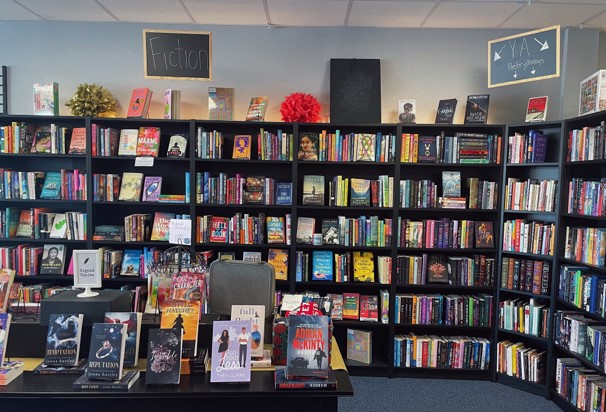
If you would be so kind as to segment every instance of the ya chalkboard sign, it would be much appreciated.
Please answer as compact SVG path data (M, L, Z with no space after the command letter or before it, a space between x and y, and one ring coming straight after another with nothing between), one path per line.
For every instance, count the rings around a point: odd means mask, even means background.
M187 31L168 31L144 29L143 34L144 66L144 78L161 79L208 80L212 80L212 36L211 32Z
M488 46L488 88L496 87L557 77L560 75L560 26L549 27L489 41Z

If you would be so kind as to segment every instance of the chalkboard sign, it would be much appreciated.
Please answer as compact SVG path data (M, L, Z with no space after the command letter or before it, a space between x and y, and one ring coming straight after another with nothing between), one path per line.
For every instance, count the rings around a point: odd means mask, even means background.
M143 34L144 66L144 78L157 79L212 80L212 36L210 32L187 31L168 31L144 29Z
M488 45L488 88L540 80L560 76L560 26L549 27L490 41Z

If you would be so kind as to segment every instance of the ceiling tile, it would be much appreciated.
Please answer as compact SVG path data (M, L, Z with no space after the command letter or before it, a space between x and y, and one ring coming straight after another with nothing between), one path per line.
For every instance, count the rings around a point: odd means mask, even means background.
M572 26L577 26L594 17L606 9L606 5L572 4L550 4L534 3L529 7L535 7L553 21L553 24L558 24L563 27Z
M39 17L29 11L25 8L11 0L4 0L0 2L0 20L41 20Z
M586 23L588 27L593 27L602 28L602 31L606 30L606 13L603 13L593 18L591 18L584 23Z
M97 3L92 0L55 0L51 1L29 0L19 0L19 2L45 19L50 20L73 21L115 21L115 19L102 9Z
M435 5L436 1L383 1L361 0L353 2L348 21L348 26L396 27L419 27L424 20Z
M441 2L424 24L423 27L432 28L490 28L495 27L503 21L515 11L520 6L515 3L507 3L485 2L480 5L476 2L464 1L466 2Z
M234 25L266 25L267 22L262 0L257 0L181 0L193 17L196 23L201 24Z
M145 7L141 7L141 0L97 0L111 13L122 22L177 23L191 23L192 21L178 0L145 0Z
M535 29L552 26L554 22L550 20L537 8L526 4L519 9L515 14L511 16L498 27L505 29Z
M342 26L345 20L348 4L348 0L267 0L271 23L276 25L293 26L325 27L329 26Z

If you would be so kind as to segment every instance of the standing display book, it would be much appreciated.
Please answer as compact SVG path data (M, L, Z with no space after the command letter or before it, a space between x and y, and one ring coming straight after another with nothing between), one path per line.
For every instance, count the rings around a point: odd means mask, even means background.
M142 317L142 312L106 312L104 322L107 323L126 324L126 335L124 361L124 367L132 367L137 366L138 360L140 337Z
M251 322L250 342L251 348L251 357L258 358L262 358L263 356L264 343L265 311L265 305L232 305L231 320L250 320Z
M291 314L288 318L288 353L286 369L287 377L307 377L328 378L329 364L328 358L329 348L329 341L328 326L329 320L327 316L300 315L295 315Z
M156 329L149 329L147 356L147 363L145 381L146 385L156 385L179 384L180 382L182 343L183 330L165 329Z
M126 337L126 324L119 324L93 323L91 335L89 355L89 360L85 376L90 380L99 380L114 381L122 378L123 367Z
M214 321L212 333L211 371L210 382L250 382L251 376L251 320L232 320L230 321Z
M6 351L10 326L12 315L9 313L0 313L0 365L4 365L4 360L6 356Z
M200 300L187 300L165 299L160 306L162 312L160 324L160 327L164 329L172 329L178 334L179 330L183 330L182 358L190 358L195 357L197 351L199 320L200 304Z
M49 366L77 366L79 362L79 355L81 344L81 337L84 315L82 314L68 313L70 314L50 314L44 359L44 365Z

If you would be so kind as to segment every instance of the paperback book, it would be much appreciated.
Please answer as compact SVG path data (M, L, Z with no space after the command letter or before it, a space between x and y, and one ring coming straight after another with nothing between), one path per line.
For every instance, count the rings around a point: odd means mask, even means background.
M212 332L211 372L210 379L211 382L250 382L251 374L251 320L231 320L229 321L214 321Z
M234 143L232 155L232 159L250 160L251 156L252 136L250 135L235 135L234 138Z
M441 100L440 99L436 115L435 124L452 124L453 122L455 112L457 104L457 98Z
M137 144L139 133L139 129L121 129L120 132L118 148L118 156L135 156L137 149Z
M317 281L333 281L333 251L322 251L314 250L312 253L312 280Z
M140 127L137 141L136 152L136 156L141 156L158 157L160 144L161 134L159 127L152 127L148 126L146 127Z
M6 352L8 341L8 339L12 317L11 313L0 313L0 365L4 365L4 361L6 357Z
M480 95L469 95L467 98L466 109L465 113L464 124L486 124L487 120L489 103L489 94L482 94Z
M538 97L533 97L529 98L527 108L525 119L526 122L541 122L546 120L547 109L548 107L548 96L540 96Z
M475 224L475 248L494 248L494 238L493 221L477 221Z
M148 114L149 107L153 93L153 91L148 88L136 88L132 90L130 102L128 108L126 117L131 118L146 118Z
M179 119L180 115L180 103L181 93L179 90L171 89L166 89L164 92L164 119Z
M286 369L286 374L288 378L295 377L303 377L307 376L319 378L328 378L329 364L328 356L329 350L329 337L328 328L329 318L325 316L301 315L291 314L288 319L288 355Z
M68 150L68 154L80 154L84 155L86 152L86 128L82 127L77 127L72 129L70 141Z
M176 218L176 213L170 212L154 212L154 219L151 234L150 241L164 241L168 242L170 233L169 234L170 220Z
M245 121L263 121L266 113L269 98L265 96L260 96L258 97L252 97L251 99Z
M325 205L324 192L325 194L325 179L323 175L305 175L303 179L302 204L305 205L318 205L322 206Z
M119 379L111 380L101 380L91 379L85 374L79 377L73 384L73 389L78 390L97 390L120 391L128 391L140 377L140 370L129 370L122 373L122 375Z
M134 277L139 276L140 272L141 258L142 254L142 250L136 249L125 249L123 253L122 259L122 263L120 273L121 276L130 276Z
M161 329L155 328L149 330L145 382L148 385L180 384L182 344L182 330L166 329Z
M350 197L350 206L363 206L367 207L370 206L371 200L371 182L369 179L351 178L350 181L351 188Z
M40 199L60 199L61 195L61 172L46 172L44 181L40 195Z
M162 313L161 317L160 326L163 329L173 329L177 335L182 331L182 358L190 358L195 357L197 351L200 308L201 302L194 300L186 300L166 299L162 302L161 309Z
M24 369L24 365L23 361L13 360L15 361L8 361L3 363L0 369L0 386L6 386L23 373Z
M84 315L82 314L68 313L70 314L49 314L49 323L46 341L44 360L44 364L48 366L77 366L79 362L79 356L82 330Z
M327 245L339 245L339 227L337 218L323 218L322 221L322 244Z
M67 366L63 365L57 366L47 365L44 361L38 365L33 369L33 373L37 375L75 375L79 376L84 374L87 366L88 360L87 358L81 358L76 365L72 366Z
M142 194L142 201L147 202L154 202L158 201L159 196L161 192L162 182L162 176L145 176L143 185Z
M122 377L126 336L126 324L118 324L93 323L90 342L89 359L85 376L90 380L104 380L111 381L118 380Z
M275 277L276 280L288 280L288 266L289 258L288 260L289 253L288 249L269 249L267 262L274 267Z
M297 243L304 245L311 245L313 242L314 232L316 225L316 219L312 217L299 216L297 219L297 234L295 239Z
M142 312L105 312L104 323L126 324L126 335L124 361L124 367L132 367L137 366L138 360L140 337L141 334Z
M373 252L363 251L353 251L353 277L354 281L361 282L375 282L375 273L374 256Z
M275 205L292 205L292 182L277 182L275 188Z
M461 197L461 171L442 171L442 197L448 197L457 198Z
M33 88L33 101L34 105L33 114L38 115L59 116L59 85L55 82L44 82L42 83L34 83Z
M404 100L399 100L397 109L398 115L398 122L404 124L412 124L416 123L416 99L406 99Z
M184 135L180 134L171 135L166 155L167 158L184 158L186 153L187 145L187 139Z
M119 195L118 200L122 201L126 201L139 202L141 198L142 186L144 177L143 173L135 172L124 172L122 175L120 192Z
M265 314L265 305L232 305L231 312L231 320L239 321L242 320L250 320L251 324L250 335L251 357L256 358L263 358L264 342Z
M209 116L209 120L233 120L234 88L214 87L208 87L209 102L208 100Z
M65 262L65 245L57 244L45 244L43 250L42 259L40 263L39 275L59 275L63 274L64 270Z
M319 146L319 135L316 133L305 133L301 135L299 142L298 155L298 160L311 161L315 161L319 160L318 154Z
M348 328L347 330L346 359L368 364L372 363L372 332L370 331Z

